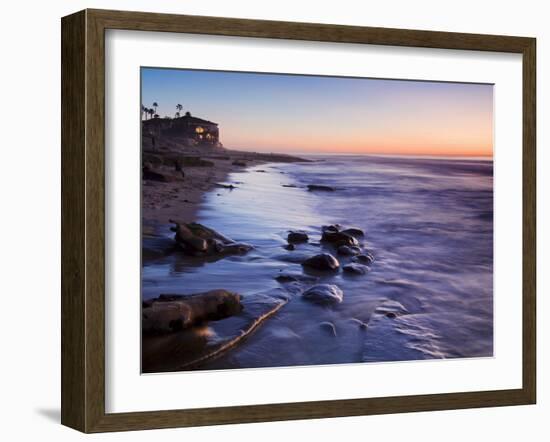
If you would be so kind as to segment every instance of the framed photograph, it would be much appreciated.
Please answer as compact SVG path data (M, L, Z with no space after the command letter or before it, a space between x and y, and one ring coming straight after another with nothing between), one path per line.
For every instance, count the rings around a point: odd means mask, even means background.
M87 10L62 18L62 423L84 432L97 432L530 404L536 401L535 291L536 279L535 42L534 38L97 10Z

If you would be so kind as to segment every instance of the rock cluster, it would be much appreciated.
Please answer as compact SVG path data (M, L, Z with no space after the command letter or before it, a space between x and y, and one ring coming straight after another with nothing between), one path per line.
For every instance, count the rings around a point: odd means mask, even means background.
M236 242L226 237L214 230L198 223L181 223L174 220L169 220L175 226L170 229L176 234L174 238L178 246L184 253L194 256L209 256L237 254L244 254L251 250L252 246L248 244Z

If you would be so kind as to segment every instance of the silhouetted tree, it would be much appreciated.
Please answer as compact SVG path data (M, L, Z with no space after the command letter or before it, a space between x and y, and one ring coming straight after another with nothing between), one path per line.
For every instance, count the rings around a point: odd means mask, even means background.
M153 102L154 113L156 114L157 112L158 104L157 102Z

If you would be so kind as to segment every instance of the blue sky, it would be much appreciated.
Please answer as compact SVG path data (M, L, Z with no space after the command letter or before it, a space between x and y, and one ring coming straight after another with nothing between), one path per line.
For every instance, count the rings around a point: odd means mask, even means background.
M263 151L462 155L492 155L493 133L493 85L334 77L147 68L142 68L142 102L147 108L157 101L159 116L174 116L178 102L183 105L183 111L219 123L221 141L227 147Z

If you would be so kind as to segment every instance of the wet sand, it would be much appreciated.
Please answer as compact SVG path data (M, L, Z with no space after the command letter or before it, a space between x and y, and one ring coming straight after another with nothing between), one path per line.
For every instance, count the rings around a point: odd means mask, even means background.
M240 183L227 183L226 179L230 173L268 162L292 162L307 161L300 158L282 154L277 154L246 152L213 147L191 147L179 144L175 140L168 138L162 138L156 141L156 147L152 146L149 138L144 137L142 152L143 166L155 174L159 174L166 178L164 182L160 176L155 179L144 179L142 183L142 222L145 235L153 226L168 223L168 219L176 219L183 222L194 222L198 208L206 193L214 188L232 185L238 187ZM181 171L176 169L176 160L180 163Z

